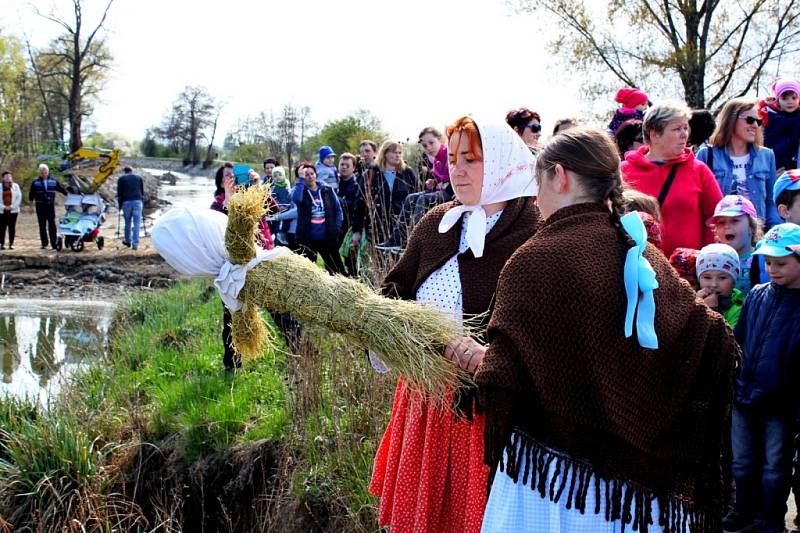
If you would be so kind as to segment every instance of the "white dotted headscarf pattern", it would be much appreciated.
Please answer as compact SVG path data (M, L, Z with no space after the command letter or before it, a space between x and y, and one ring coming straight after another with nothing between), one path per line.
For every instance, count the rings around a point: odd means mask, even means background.
M471 213L467 223L466 239L475 257L482 257L485 241L486 213L483 206L527 196L534 196L539 192L535 179L535 158L517 133L504 122L483 120L472 117L480 134L483 155L484 171L483 186L478 206L457 205L446 212L439 225L439 232L444 233L450 230L465 212Z

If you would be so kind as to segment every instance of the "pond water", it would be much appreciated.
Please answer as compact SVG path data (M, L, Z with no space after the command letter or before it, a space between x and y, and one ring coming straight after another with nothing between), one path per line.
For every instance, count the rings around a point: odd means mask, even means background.
M0 395L9 394L21 398L25 397L44 402L52 395L57 393L70 373L106 352L108 331L112 318L114 304L107 301L0 299L0 360L2 364L2 381L0 385ZM172 171L173 180L162 179L158 198L170 203L147 213L149 219L156 219L174 206L183 206L191 208L208 209L213 199L214 179L204 176L195 176ZM162 177L167 171L152 169L145 169L154 176Z
M64 300L0 299L0 360L2 364L2 382L0 386L0 393L45 402L49 396L57 393L66 378L72 372L93 359L104 354L107 348L107 335L114 307L112 303L101 301Z
M172 207L181 206L192 208L205 209L209 208L213 200L213 194L215 189L214 178L203 176L195 176L173 171L168 172L175 177L174 182L162 178L158 198L170 203L147 214L151 219L156 219ZM167 171L155 169L143 169L152 175L160 178L167 174Z

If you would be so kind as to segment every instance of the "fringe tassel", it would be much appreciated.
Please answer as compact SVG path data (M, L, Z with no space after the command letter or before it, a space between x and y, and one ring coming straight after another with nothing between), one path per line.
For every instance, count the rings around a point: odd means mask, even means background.
M505 465L500 459L499 468L517 484L522 473L522 482L551 502L558 503L564 496L566 509L574 509L584 515L589 491L594 490L594 514L600 514L602 497L604 501L604 517L606 521L621 521L623 533L628 525L633 531L645 533L656 523L667 533L718 533L721 529L721 518L708 513L696 511L690 503L673 496L655 493L632 482L618 479L600 479L590 465L554 451L538 443L526 435L514 430L505 447ZM659 509L657 517L652 516L652 502L658 502ZM555 466L551 475L550 470L555 460Z

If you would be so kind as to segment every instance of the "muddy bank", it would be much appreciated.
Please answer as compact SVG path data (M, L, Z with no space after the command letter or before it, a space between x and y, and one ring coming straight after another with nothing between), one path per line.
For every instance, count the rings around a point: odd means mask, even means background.
M127 251L113 250L104 250L98 253L41 250L31 251L5 251L0 258L0 297L25 298L112 299L125 296L133 291L164 288L181 278L154 250L140 250L135 252L123 247Z
M166 529L188 531L265 532L283 533L304 532L322 532L328 529L328 513L321 501L301 501L292 494L290 479L292 461L274 442L266 440L234 448L229 451L208 455L188 465L175 438L158 444L143 444L131 451L120 466L124 472L124 492L133 499L151 526L169 517Z
M100 229L103 246L99 248L96 242L86 242L83 251L74 252L67 248L60 251L41 248L37 216L24 204L17 221L14 249L0 250L0 297L66 298L117 299L133 291L161 288L169 285L180 278L152 248L149 235L152 220L144 220L139 249L134 250L123 245L122 221L115 207L111 207ZM160 179L143 171L148 205L164 205L157 197L160 186ZM99 189L104 196L116 200L116 179L111 178ZM58 193L56 197L56 212L57 220L64 212L64 197Z

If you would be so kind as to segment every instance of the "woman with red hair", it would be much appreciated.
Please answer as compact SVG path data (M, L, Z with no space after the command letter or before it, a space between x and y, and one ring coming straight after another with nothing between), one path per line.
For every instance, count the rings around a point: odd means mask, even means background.
M534 158L519 136L505 124L482 123L464 116L448 128L449 172L456 199L435 207L415 226L404 254L382 283L383 294L405 299L429 302L457 319L486 315L490 309L501 269L517 248L534 234L539 222L538 210L535 205ZM391 418L377 453L370 490L380 501L378 516L380 526L389 526L393 533L414 532L479 532L483 517L489 468L483 463L483 416L473 411L475 390L466 386L452 393L452 407L435 406L418 393L410 391L402 378L398 382ZM485 340L463 337L452 342L444 354L467 371L474 372L483 357Z

